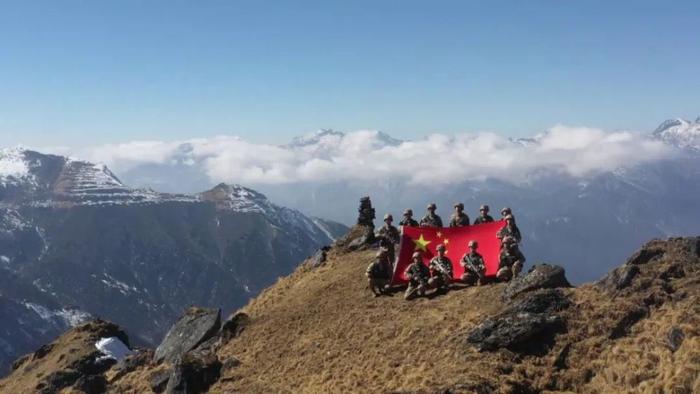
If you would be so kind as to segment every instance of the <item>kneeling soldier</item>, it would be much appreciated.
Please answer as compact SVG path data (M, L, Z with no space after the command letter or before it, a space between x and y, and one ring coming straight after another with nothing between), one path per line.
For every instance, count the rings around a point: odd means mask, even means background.
M525 261L526 260L524 256L520 251L516 240L512 237L508 236L503 239L502 249L500 254L499 269L497 273L497 279L504 281L508 281L517 276L518 276L522 269Z
M381 296L384 292L391 279L391 266L388 260L387 251L385 250L380 250L376 255L376 259L368 267L366 271L366 275L368 278L370 290L374 293L375 297Z
M415 252L412 257L412 262L406 269L404 273L407 278L408 278L409 282L408 286L405 292L404 298L408 300L412 298L417 294L420 296L424 296L428 285L429 276L430 274L428 268L423 263L420 252Z
M481 286L484 282L485 278L485 264L482 256L477 252L478 246L478 242L474 240L470 240L468 246L471 251L464 255L460 263L464 268L464 273L461 278L461 280L469 285L473 285L477 283Z
M435 256L430 262L429 266L431 277L429 280L428 284L439 291L447 291L452 280L453 275L453 271L451 260L445 255L446 251L446 247L442 244L437 246L438 256Z

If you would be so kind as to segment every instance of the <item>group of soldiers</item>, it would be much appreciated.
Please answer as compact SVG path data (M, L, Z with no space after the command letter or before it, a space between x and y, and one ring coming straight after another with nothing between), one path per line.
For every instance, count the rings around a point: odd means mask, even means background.
M405 294L405 299L411 299L417 295L424 296L431 288L438 292L447 292L454 279L452 262L446 255L446 247L442 244L436 247L437 255L430 260L428 266L424 265L421 252L415 252L412 256L412 261L404 273L409 282ZM367 269L366 273L371 291L377 296L385 293L389 288L394 269L395 253L395 246L400 240L400 230L393 225L393 216L387 213L384 217L384 224L376 233L380 248L375 259ZM501 219L506 224L495 234L501 242L498 269L495 280L508 281L517 276L522 270L525 259L518 246L522 238L511 209L506 207L501 210ZM460 259L460 264L464 269L464 273L458 280L467 285L482 285L486 283L484 258L478 252L478 242L471 239L468 243L469 251ZM489 205L481 205L478 217L471 223L462 203L455 203L454 207L455 211L449 220L449 227L460 227L494 222L494 218L489 215ZM404 210L403 219L398 223L402 227L443 227L442 218L436 214L437 207L435 203L427 205L427 212L419 222L414 219L412 209Z

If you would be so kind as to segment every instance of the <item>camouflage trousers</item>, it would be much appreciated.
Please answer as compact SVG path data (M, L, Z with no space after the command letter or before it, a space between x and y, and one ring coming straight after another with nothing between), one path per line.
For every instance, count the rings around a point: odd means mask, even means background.
M407 300L411 299L417 295L420 296L424 296L426 290L428 286L427 281L423 280L410 280L407 288L404 294L404 298Z
M461 281L462 281L468 285L473 285L478 284L480 285L484 283L484 275L483 271L481 272L477 272L470 269L466 269L464 273L461 277Z
M447 277L447 275L443 274L438 274L428 279L428 284L430 288L439 289L447 289L449 286L451 282L451 278Z
M502 281L509 281L513 278L517 277L520 273L524 265L520 262L517 262L511 266L506 266L499 269L496 275L497 278Z
M387 285L389 285L390 280L387 278L376 278L370 277L369 280L369 285L370 289L375 295L379 295L383 294L385 290Z

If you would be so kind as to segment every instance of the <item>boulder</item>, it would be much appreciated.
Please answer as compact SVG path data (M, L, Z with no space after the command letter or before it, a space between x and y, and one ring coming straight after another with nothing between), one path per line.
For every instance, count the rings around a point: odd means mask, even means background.
M481 351L495 350L501 348L505 348L516 351L526 349L521 346L533 338L545 334L553 334L563 327L565 320L557 313L572 304L560 290L548 289L528 294L523 298L514 303L501 313L485 320L470 332L467 337L467 342L475 346ZM538 351L543 349L547 345L541 337L537 342L535 347L539 347Z
M543 264L539 264L532 267L527 274L518 277L512 280L505 289L502 296L506 300L512 300L520 294L532 291L537 289L552 288L571 287L565 275L565 271L563 267L555 265Z
M168 384L172 370L163 370L157 372L150 376L150 386L151 390L155 393L162 393L166 388Z
M165 392L168 394L193 394L206 392L210 386L219 379L222 364L215 355L210 353L203 355L196 355L188 353L179 360L169 377Z
M232 339L239 336L243 331L249 323L250 319L248 315L242 312L238 312L229 318L223 325L221 329L220 337L222 343L226 343Z
M648 316L649 312L649 308L645 306L639 306L628 311L624 314L622 318L618 321L613 329L609 335L609 339L617 339L628 335L632 326L642 319Z
M216 335L221 325L221 311L217 309L206 309L193 307L188 310L175 324L169 331L162 342L155 351L154 360L158 363L165 361L174 363L179 359L187 352L194 349L199 345Z
M595 283L596 286L609 292L614 292L621 290L630 286L635 278L640 272L639 265L634 265L626 264L621 267L617 268Z
M656 247L644 247L631 256L628 260L626 264L631 265L641 265L646 264L653 260L661 257L665 253L664 249Z

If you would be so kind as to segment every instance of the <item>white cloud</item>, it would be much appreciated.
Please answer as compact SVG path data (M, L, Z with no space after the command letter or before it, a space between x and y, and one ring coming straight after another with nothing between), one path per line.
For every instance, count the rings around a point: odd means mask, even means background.
M448 183L475 179L494 178L517 181L534 172L545 170L581 176L660 159L670 154L666 145L640 134L629 132L605 132L599 129L558 125L527 141L516 142L492 133L461 134L455 135L433 134L423 139L388 145L377 132L365 130L348 133L343 136L330 135L319 138L315 143L298 146L281 146L251 143L236 137L227 136L171 142L153 141L138 141L121 144L99 146L72 153L87 160L105 163L118 173L138 169L141 165L153 164L165 166L199 166L212 182L224 182L250 184L273 184L301 182L400 179L415 183Z

